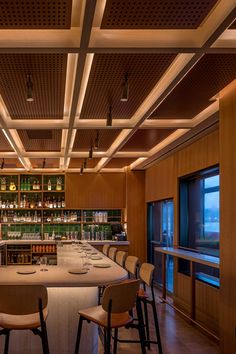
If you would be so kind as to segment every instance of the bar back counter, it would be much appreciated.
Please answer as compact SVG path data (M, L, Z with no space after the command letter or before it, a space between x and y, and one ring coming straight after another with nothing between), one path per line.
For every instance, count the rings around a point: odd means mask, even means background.
M2 266L0 269L0 284L43 284L48 288L49 304L49 315L47 321L50 353L55 354L66 354L73 353L76 336L78 320L78 310L84 308L96 305L98 292L96 287L121 281L127 278L127 272L121 267L100 253L96 256L101 256L101 259L91 259L91 253L97 252L92 246L88 246L87 255L84 253L83 248L71 244L57 247L57 265L51 265L47 266L48 271L40 271L40 266L36 265L22 266L23 265ZM10 349L10 354L28 354L32 353L37 354L42 352L40 340L29 331L16 331L11 334ZM96 326L90 325L85 325L83 331L81 345L81 353L97 353L98 332ZM80 256L86 256L88 271L84 274L71 274L80 268L85 259ZM3 353L3 340L0 343L0 352ZM18 274L21 273L27 273L27 270L33 274Z

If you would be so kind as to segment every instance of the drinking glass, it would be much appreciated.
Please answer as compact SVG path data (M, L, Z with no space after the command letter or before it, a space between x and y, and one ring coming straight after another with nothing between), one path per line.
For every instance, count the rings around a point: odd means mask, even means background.
M43 272L48 271L47 266L47 258L46 256L42 256L41 258L40 256L40 263L41 269L39 270Z

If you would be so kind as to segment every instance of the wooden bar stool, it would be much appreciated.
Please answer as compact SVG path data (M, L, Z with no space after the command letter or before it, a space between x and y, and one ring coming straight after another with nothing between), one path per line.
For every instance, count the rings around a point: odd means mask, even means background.
M117 248L115 247L110 247L108 252L108 256L111 260L115 261L116 254L117 252Z
M105 289L102 301L102 305L88 308L80 311L79 312L80 317L78 327L75 350L75 354L79 353L80 340L81 336L83 321L85 320L90 321L104 328L104 346L105 354L110 354L111 336L111 330L115 328L114 349L115 354L117 350L117 343L118 329L126 326L133 321L133 319L129 312L136 304L137 310L139 335L142 352L142 354L146 354L145 343L145 337L141 306L140 300L137 296L137 292L139 288L139 280L132 280L109 286Z
M123 251L118 251L116 254L116 260L115 258L116 263L120 265L120 266L124 268L126 257L127 259L127 252Z
M153 277L154 269L155 269L154 265L147 263L143 263L140 268L139 273L139 277L141 281L143 288L140 288L138 294L139 297L144 306L145 324L146 340L146 344L149 349L150 349L150 343L154 343L158 345L158 348L159 354L163 353L162 349L160 333L158 320L156 308L155 298L153 284ZM156 337L156 341L150 340L149 323L148 315L148 311L147 304L151 305L152 309L155 327ZM151 291L151 298L147 295L146 290L146 286L150 287Z
M35 335L39 335L41 339L43 352L45 354L49 354L49 350L46 325L46 319L48 314L48 310L47 306L48 302L47 289L42 285L0 285L0 327L2 328L0 331L0 335L5 335L5 341L4 354L8 354L10 333L13 330L23 330L30 329Z
M104 246L103 244L102 253L107 256L108 256L108 253L110 246L109 244L105 244Z
M139 261L138 257L134 256L127 256L126 260L125 261L125 268L128 272L129 278L137 278L138 273L138 269Z

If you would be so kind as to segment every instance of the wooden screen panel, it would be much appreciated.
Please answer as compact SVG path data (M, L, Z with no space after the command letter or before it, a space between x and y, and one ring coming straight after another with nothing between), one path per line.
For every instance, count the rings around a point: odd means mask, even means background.
M69 29L71 24L71 20L72 0L29 0L9 0L5 1L0 1L0 29Z
M208 101L213 97L236 77L236 54L206 54L193 68L177 86L161 105L156 109L150 117L150 119L190 119L213 102Z
M126 182L125 173L100 173L98 174L86 173L81 176L79 173L67 173L66 178L66 204L68 208L103 208L107 209L112 208L126 208Z
M154 86L164 73L176 56L175 54L95 54L92 66L81 114L80 119L106 119L111 104L112 108L112 119L128 119L132 116ZM127 72L128 77L129 89L128 101L124 102L120 101L122 94L122 85L124 81L124 77Z
M0 54L0 93L12 119L63 119L66 74L67 58L67 54ZM30 102L26 101L27 93L27 75L30 74L33 87L32 94L34 101Z
M147 1L141 0L107 0L101 27L103 29L194 29L198 27L206 17L217 2L219 0L202 0L198 1L192 0L151 0Z

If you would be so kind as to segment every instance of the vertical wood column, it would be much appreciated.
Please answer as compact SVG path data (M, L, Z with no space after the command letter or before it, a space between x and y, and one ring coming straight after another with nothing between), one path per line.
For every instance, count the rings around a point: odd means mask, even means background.
M220 342L221 348L220 352L223 354L234 354L236 351L236 341L235 337L236 331L236 80L222 91L220 95Z
M127 222L127 227L128 239L130 242L129 253L138 257L142 263L143 262L146 261L147 253L147 239L145 221L146 210L145 199L145 171L133 171L127 170L126 191Z

